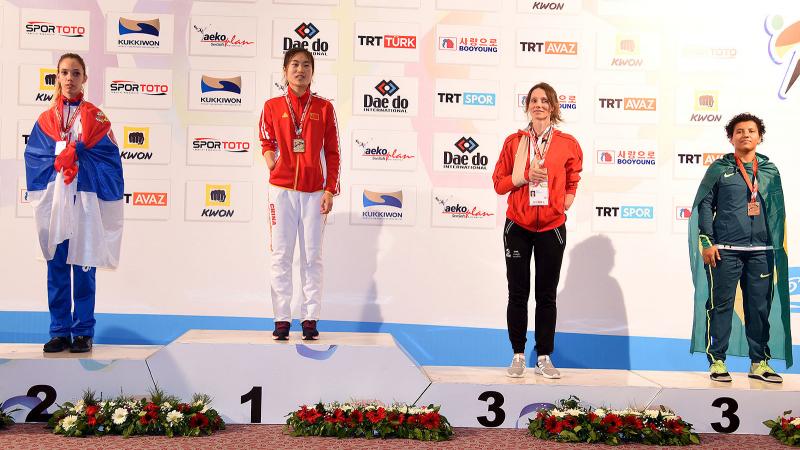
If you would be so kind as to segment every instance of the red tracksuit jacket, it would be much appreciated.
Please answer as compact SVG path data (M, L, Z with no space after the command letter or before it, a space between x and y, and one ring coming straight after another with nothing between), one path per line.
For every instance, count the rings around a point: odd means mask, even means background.
M304 192L316 192L324 189L334 195L339 194L340 160L340 153L337 123L334 108L330 101L307 91L300 99L289 88L289 98L295 112L295 119L299 122L306 103L311 94L311 105L302 125L302 137L305 141L305 153L293 153L292 142L296 137L294 127L285 96L274 97L265 102L259 124L259 135L262 145L262 154L268 151L276 151L278 156L275 167L270 173L269 183L276 186ZM324 151L327 174L323 172L322 159Z
M583 157L581 148L575 137L554 129L551 142L545 158L544 167L548 169L549 206L529 206L529 189L527 183L518 188L513 185L512 174L516 152L521 138L526 132L519 131L507 137L493 173L494 190L501 195L509 193L506 217L526 229L535 232L547 231L561 226L566 220L564 201L566 194L575 194L579 183ZM530 155L525 168L526 180L530 164Z

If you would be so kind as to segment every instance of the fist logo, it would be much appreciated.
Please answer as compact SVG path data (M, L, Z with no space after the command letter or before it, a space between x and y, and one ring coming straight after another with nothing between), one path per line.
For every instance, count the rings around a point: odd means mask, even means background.
M210 200L216 202L223 203L225 202L227 197L224 189L216 189L210 191Z
M130 132L128 135L128 143L130 144L139 145L143 145L145 141L145 137L143 132Z
M44 81L45 85L50 86L55 86L56 80L56 74L46 74L44 77Z
M714 106L715 101L713 95L700 95L698 98L698 105L701 106L710 108Z
M619 41L619 49L623 51L630 52L634 52L634 51L636 47L635 41L632 39L624 39Z

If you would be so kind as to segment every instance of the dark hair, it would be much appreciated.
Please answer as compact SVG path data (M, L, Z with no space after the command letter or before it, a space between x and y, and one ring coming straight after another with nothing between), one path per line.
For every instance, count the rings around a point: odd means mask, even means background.
M735 116L725 125L725 129L727 134L728 139L732 139L734 130L737 124L744 122L750 121L754 122L757 126L758 131L762 142L764 137L765 131L765 126L763 121L758 117L749 113L740 113Z
M288 50L284 55L283 68L286 69L290 62L293 57L298 54L304 54L310 61L313 73L315 68L314 65L314 58L312 53L308 50L302 47L295 47Z
M80 55L73 53L66 53L61 55L58 61L57 66L57 74L60 67L61 62L66 59L76 59L81 66L85 76L86 74L86 65L83 59ZM56 105L59 97L61 96L61 88L60 81L56 75L55 90L52 101L52 105Z
M553 125L561 122L560 105L556 91L552 86L545 82L539 82L531 88L525 98L524 112L527 115L531 97L534 90L539 89L544 90L548 101L552 108L551 116L550 119Z

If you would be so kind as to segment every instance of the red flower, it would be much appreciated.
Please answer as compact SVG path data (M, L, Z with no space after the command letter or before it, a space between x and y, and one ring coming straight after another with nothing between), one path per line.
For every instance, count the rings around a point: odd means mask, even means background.
M309 423L314 424L319 418L323 416L323 414L319 412L316 408L311 408L313 409L310 409L306 412L304 420Z
M598 416L594 413L593 412L589 412L586 417L587 417L587 419L590 423L595 422L596 419L597 421Z
M179 403L176 408L179 412L185 413L189 411L191 409L190 405L189 405L185 403Z
M622 421L618 415L612 414L607 414L600 423L606 426L608 433L617 433L622 426L623 425Z
M349 418L349 422L353 425L359 424L364 421L363 413L358 410L354 410L350 412Z
M96 417L92 415L87 417L87 424L92 427L96 425L97 421Z
M651 430L655 431L658 431L658 428L654 423L650 422L649 424L648 422L648 426Z
M641 430L643 428L643 424L641 419L640 418L633 415L628 415L624 417L624 424L627 426L633 427L637 430Z
M549 433L558 434L562 431L563 425L559 419L554 416L549 416L545 421L545 428Z
M192 428L198 427L203 428L207 427L209 423L208 418L203 414L198 412L192 416L189 420L189 426Z
M413 415L409 415L406 420L406 423L411 426L412 426L418 423L418 419L417 417Z
M386 410L382 407L377 408L379 409L367 411L366 416L369 421L374 424L379 422L386 418Z
M146 425L148 424L148 420L146 416L141 416L139 420L140 424L142 425Z
M564 428L569 429L574 429L578 424L577 420L575 417L571 416L567 416L562 420L562 424Z
M149 402L143 409L148 412L155 411L157 412L159 410L159 406L152 402Z
M94 416L97 412L99 410L98 406L94 405L91 405L86 407L86 412L87 416Z
M681 422L677 420L672 419L674 420L670 420L666 421L667 428L673 433L676 434L681 434L683 431L683 424L679 423Z

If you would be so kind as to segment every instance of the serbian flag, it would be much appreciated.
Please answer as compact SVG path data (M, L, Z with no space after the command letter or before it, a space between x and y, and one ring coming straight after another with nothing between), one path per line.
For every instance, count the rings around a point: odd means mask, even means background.
M62 107L61 102L41 114L31 133L24 153L28 195L33 207L40 246L46 260L52 260L57 245L69 239L67 263L74 265L115 269L119 261L123 224L123 200L124 184L120 153L111 130L111 124L102 111L92 104L84 101L80 108L79 116L72 128L74 136L77 129L75 148L78 170L76 179L67 185L64 181L64 174L54 168L57 142L61 140L56 109Z

